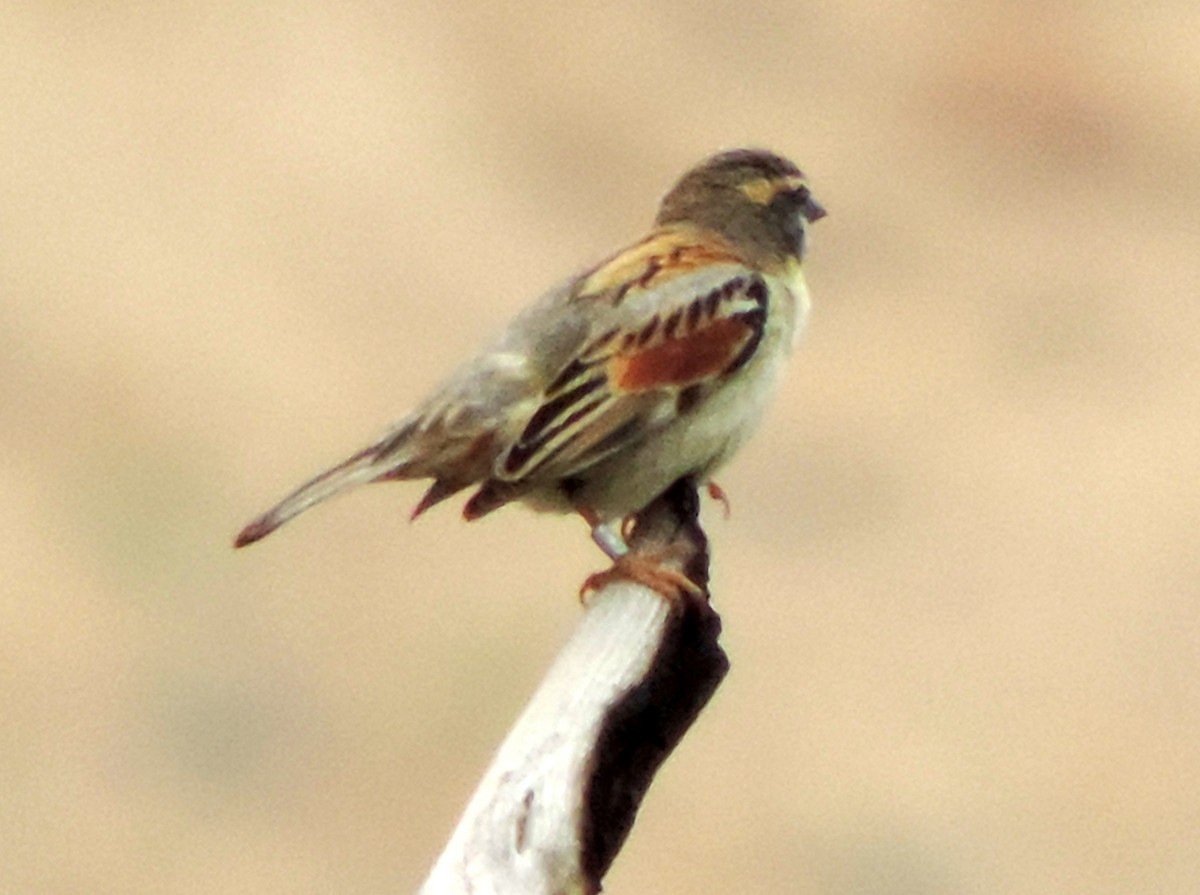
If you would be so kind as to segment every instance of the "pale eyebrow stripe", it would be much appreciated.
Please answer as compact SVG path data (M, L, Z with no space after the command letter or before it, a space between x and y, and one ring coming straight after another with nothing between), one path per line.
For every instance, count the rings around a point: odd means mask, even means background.
M781 192L789 190L794 190L806 185L804 178L795 175L782 178L761 178L742 184L739 188L747 197L758 204L767 205Z

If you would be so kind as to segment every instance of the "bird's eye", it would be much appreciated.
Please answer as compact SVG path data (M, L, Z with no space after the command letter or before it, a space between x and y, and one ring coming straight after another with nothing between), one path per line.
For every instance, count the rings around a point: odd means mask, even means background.
M780 189L773 198L771 204L777 208L791 212L798 208L802 208L809 200L810 196L809 189L804 185L790 188Z

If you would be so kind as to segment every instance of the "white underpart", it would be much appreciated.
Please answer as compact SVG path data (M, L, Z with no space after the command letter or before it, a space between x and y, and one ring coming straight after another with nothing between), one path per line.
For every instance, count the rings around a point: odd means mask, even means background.
M784 277L764 277L771 292L766 328L753 358L726 383L692 412L672 423L644 443L621 453L590 471L585 484L575 498L605 521L618 519L642 508L682 475L696 475L698 485L705 481L735 453L755 431L774 393L792 347L807 317L810 300L798 264Z

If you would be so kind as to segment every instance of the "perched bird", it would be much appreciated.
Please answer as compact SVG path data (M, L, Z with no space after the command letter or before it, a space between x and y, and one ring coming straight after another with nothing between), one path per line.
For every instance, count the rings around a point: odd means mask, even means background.
M826 214L792 162L764 150L740 149L715 155L686 173L665 196L649 234L554 289L517 316L496 342L457 370L420 405L379 440L304 485L240 531L234 546L253 544L302 511L338 493L363 483L413 479L433 479L412 518L461 490L476 486L463 511L469 521L516 500L539 510L579 513L591 527L593 539L615 563L612 572L639 580L665 592L693 585L649 559L628 553L622 524L684 475L702 483L742 445L757 425L808 310L809 300L801 269L809 225Z

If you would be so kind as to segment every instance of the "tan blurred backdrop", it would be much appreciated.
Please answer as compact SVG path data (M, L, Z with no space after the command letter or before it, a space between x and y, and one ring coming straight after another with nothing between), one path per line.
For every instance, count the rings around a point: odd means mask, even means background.
M716 148L763 144L797 159L831 212L812 239L813 324L763 432L722 477L734 516L707 511L732 674L658 779L606 887L612 893L1194 893L1200 883L1200 353L1200 5L1084 3L704 4L199 3L13 3L0 10L0 731L0 891L18 893L411 893L423 878L494 747L579 615L573 590L602 561L579 522L509 510L469 527L449 508L407 525L418 486L378 487L326 507L242 554L228 548L236 528L293 485L371 438L538 291L643 229L661 192L686 167Z

